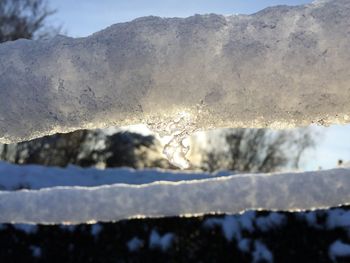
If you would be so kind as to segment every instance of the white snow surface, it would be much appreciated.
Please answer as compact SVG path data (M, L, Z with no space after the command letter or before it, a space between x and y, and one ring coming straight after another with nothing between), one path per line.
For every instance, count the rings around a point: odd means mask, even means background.
M187 18L170 18L146 17L114 25L85 38L73 38L58 36L50 40L20 40L0 44L0 143L16 142L58 132L66 132L81 128L100 128L114 125L118 126L139 123L146 123L156 130L163 131L185 112L192 118L188 126L202 129L220 127L279 127L305 125L316 122L323 124L348 122L350 114L350 73L350 0L322 0L307 5L290 7L286 6L271 7L251 15L238 15L226 16L213 14L192 16Z
M83 186L88 187L115 184L121 184L138 185L147 184L158 181L163 181L176 182L186 180L196 180L212 178L223 176L227 176L235 173L231 171L222 171L214 174L184 171L179 172L175 170L149 169L137 170L130 168L111 168L102 170L94 168L82 168L71 165L66 168L50 167L38 165L16 165L0 161L0 190L33 189L38 189L59 186Z
M100 221L114 221L122 219L140 217L156 217L182 215L186 216L213 213L237 213L247 210L254 210L258 209L291 211L333 207L343 204L348 204L350 199L350 169L339 168L337 169L313 172L297 173L253 174L236 175L196 180L185 180L176 182L164 181L138 185L126 184L116 184L91 187L72 186L45 188L37 190L0 191L0 223L41 223L45 224L64 223L74 224L78 223ZM258 226L268 228L283 223L283 217L274 214L265 220L260 220ZM248 230L252 228L251 219L254 215L247 216L239 226ZM237 231L231 229L231 220L227 225L227 232L232 238Z

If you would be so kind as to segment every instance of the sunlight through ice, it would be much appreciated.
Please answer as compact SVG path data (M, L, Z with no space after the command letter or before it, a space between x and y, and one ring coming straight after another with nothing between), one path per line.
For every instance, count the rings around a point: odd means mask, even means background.
M156 123L148 123L148 127L152 130L156 132L164 143L163 153L170 163L182 169L186 169L190 167L190 163L186 156L190 149L190 143L189 136L198 130L197 124L197 120L201 113L204 103L201 101L196 107L192 114L188 111L185 110L180 112L173 118L171 118L167 121Z
M190 113L183 111L178 114L174 119L168 123L161 125L156 128L154 126L150 125L152 129L159 133L159 135L165 143L163 153L169 161L169 162L178 167L182 169L189 168L190 165L186 155L189 151L190 147L189 143L188 136L196 130L194 120ZM165 134L164 138L161 134Z
M191 124L192 119L190 114L186 112L181 112L177 118L173 122L168 125L168 130L171 134L169 142L165 146L163 152L170 162L175 165L183 169L189 168L189 163L186 156L189 150L189 145L184 145L184 141L191 131L192 133L192 127L189 125L190 129L188 129L188 124Z

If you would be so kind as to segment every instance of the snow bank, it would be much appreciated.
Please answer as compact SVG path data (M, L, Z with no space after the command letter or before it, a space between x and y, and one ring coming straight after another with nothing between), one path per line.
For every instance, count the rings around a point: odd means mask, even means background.
M350 63L350 0L328 0L302 6L293 7L281 6L269 8L249 16L198 15L183 19L173 18L145 17L126 23L117 24L85 38L72 38L59 36L51 40L41 41L20 40L0 45L0 143L16 142L57 132L66 132L81 128L92 128L139 123L147 123L156 130L167 130L177 117L185 112L192 118L187 125L201 128L218 127L235 127L292 126L314 123L348 122L350 111L349 99Z
M112 168L103 170L92 168L82 168L75 166L69 166L66 168L49 167L37 165L16 165L3 162L0 161L0 190L33 189L38 189L59 186L83 186L87 187L114 184L118 183L133 184L139 185L143 184L147 184L158 181L165 181L176 182L186 180L195 180L212 178L220 176L226 176L234 174L232 171L222 171L214 174L194 172L176 171L157 169L151 169L137 170L129 168Z
M294 173L239 175L208 179L173 182L156 182L140 185L118 184L94 187L58 187L36 190L0 191L0 223L10 222L15 223L74 223L98 221L111 221L135 217L157 217L164 216L205 214L214 212L223 213L238 213L242 211L259 209L292 211L316 208L326 208L348 203L350 199L350 169L341 168L325 171ZM283 223L283 218L275 217L268 219L275 224ZM266 225L266 221L259 224ZM249 223L245 223L249 229Z

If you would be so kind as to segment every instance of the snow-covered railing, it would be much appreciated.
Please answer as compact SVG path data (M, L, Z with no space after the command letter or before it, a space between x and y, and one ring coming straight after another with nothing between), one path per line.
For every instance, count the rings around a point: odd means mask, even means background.
M201 129L216 127L282 127L312 124L348 123L350 114L350 30L350 0L319 0L308 5L292 7L281 6L267 9L249 16L198 15L184 19L148 17L112 26L89 37L76 39L60 36L51 40L39 41L21 40L0 45L0 143L16 142L58 132L66 132L82 128L91 128L138 123L145 123L160 133L177 136ZM139 216L189 215L216 212L236 213L248 209L296 210L327 207L350 203L350 169L337 169L333 170L292 174L236 175L226 177L174 182L155 182L142 185L119 184L90 187L56 187L37 190L0 191L0 222L35 222L48 223L100 221L109 221Z
M166 132L172 129L167 125L175 121L179 114L187 113L192 120L186 126L195 126L200 129L215 127L256 127L275 126L280 127L302 125L318 122L322 124L348 122L350 114L350 51L350 0L319 0L307 5L293 7L281 6L269 8L252 15L198 15L184 19L151 17L142 18L126 23L117 24L88 37L75 39L62 36L42 41L22 40L0 44L0 143L16 142L57 132L66 132L81 128L92 128L139 123L148 123L154 129Z
M292 211L316 208L326 208L348 203L350 199L350 169L335 169L326 171L298 173L258 174L234 175L209 179L193 180L186 181L186 174L183 174L184 180L178 182L162 181L139 185L123 184L106 185L93 187L56 187L37 190L0 191L0 223L6 222L21 223L76 223L96 221L113 221L127 218L140 217L155 217L181 215L197 215L211 213L237 213L251 209L284 210Z

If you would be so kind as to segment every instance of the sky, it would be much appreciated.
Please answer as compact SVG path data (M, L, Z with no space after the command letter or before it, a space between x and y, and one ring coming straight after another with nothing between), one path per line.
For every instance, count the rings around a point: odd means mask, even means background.
M185 17L197 14L215 13L227 15L230 14L251 14L259 11L269 6L282 5L297 5L311 3L313 0L122 0L48 0L49 6L58 12L48 21L53 24L62 26L63 32L68 35L74 37L84 37L109 26L115 23L129 21L142 16L154 15L164 17ZM309 170L313 170L321 167L325 169L335 167L339 158L345 161L350 161L350 140L347 139L350 132L350 126L335 125L327 128L316 127L312 129L320 134L315 151L307 153L304 161L303 169Z

